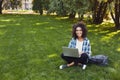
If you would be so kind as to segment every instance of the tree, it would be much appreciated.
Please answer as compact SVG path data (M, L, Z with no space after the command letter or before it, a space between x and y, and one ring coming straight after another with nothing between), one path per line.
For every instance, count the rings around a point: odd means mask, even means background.
M2 4L4 0L0 0L0 14L2 14Z
M76 0L63 0L65 6L70 19L74 19L76 14L76 7L75 9L76 5L76 1L75 3Z
M48 10L49 8L49 0L33 0L33 5L32 10L36 12L39 12L41 16L43 14L43 10Z
M33 9L32 7L33 11L38 12L39 12L41 16L43 13L43 1L45 0L33 0Z
M69 18L75 18L76 13L78 13L78 18L81 20L85 19L84 18L84 14L88 12L89 10L90 12L90 1L88 0L63 0L65 4L69 14Z
M120 30L120 0L113 0L112 4L111 2L110 5L110 12L113 20L115 24L115 28Z
M16 9L21 6L21 1L19 0L10 0L10 6L12 9Z
M104 1L105 0L97 1L99 0L94 0L93 3L92 11L93 15L92 16L94 25L95 24L101 24L102 23L105 16L106 15L107 7L108 2L106 0Z
M43 5L42 7L43 3L42 5L42 0L34 0L33 3L33 9L32 7L33 11L41 13L40 14L41 16L43 13Z
M50 0L50 7L49 12L56 12L58 16L59 15L63 15L61 16L67 15L70 17L68 18L74 19L77 12L79 16L79 18L83 19L83 15L89 10L89 6L88 8L89 4L88 2L90 1L86 0L81 0L83 1L79 0Z
M18 7L21 7L22 3L22 1L20 0L4 0L2 5L3 9L7 10L10 9L18 9Z
M44 0L43 3L43 9L47 11L49 8L50 0Z
M91 11L91 7L90 0L76 0L76 11L78 14L78 16L79 20L83 20L84 19L84 15L89 12Z
M66 16L67 15L67 11L65 6L63 0L50 0L49 8L48 13L48 14L53 13L55 13L60 16Z

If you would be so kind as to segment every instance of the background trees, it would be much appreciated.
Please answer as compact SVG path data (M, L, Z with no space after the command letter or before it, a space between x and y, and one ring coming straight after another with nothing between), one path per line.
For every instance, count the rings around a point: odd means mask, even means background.
M113 20L115 24L115 28L118 29L120 29L120 0L113 0L111 4L110 2L110 12Z
M88 0L90 1L86 0L81 0L83 1L79 0L34 0L33 3L33 10L38 10L40 13L41 15L43 12L43 10L48 10L46 11L50 14L51 13L55 13L60 16L68 16L70 18L75 18L76 14L77 14L79 19L82 20L84 19L84 15L88 13L91 13L92 17L92 22L95 24L101 24L103 21L105 17L105 16L109 16L109 13L111 13L111 15L115 23L116 28L119 29L120 21L120 1L118 0ZM46 9L45 4L47 4L47 8ZM109 9L110 8L111 8L110 12ZM110 4L110 7L109 6Z
M41 13L39 14L42 15L43 14L43 10L48 10L49 8L49 0L33 0L33 9L32 7L33 11Z
M79 19L83 19L83 15L88 11L89 11L89 8L90 4L88 0L81 0L83 1L77 0L50 0L50 4L49 8L50 6L49 12L56 12L58 16L59 15L62 15L60 16L64 15L63 16L68 15L69 18L75 18L75 15L78 14Z
M10 0L9 6L13 9L18 9L18 7L21 7L21 0ZM9 0L7 0L7 1L8 1Z
M18 9L18 7L21 7L22 3L21 5L21 0L0 0L0 14L2 14L2 10L5 9L6 10L11 8L12 9Z
M55 13L60 16L65 16L66 14L66 9L62 0L50 0L49 8L48 13L48 14L53 13Z
M93 3L92 11L93 15L92 18L93 16L93 23L95 24L99 24L103 22L103 19L106 14L107 8L107 6L108 2L103 0L102 1L94 0Z
M43 13L43 0L34 0L33 3L33 9L35 12L39 12L41 16Z
M56 13L56 15L61 16L66 16L70 18L70 19L74 19L76 15L78 16L79 20L84 20L86 16L88 16L90 17L92 21L90 21L94 24L101 24L105 18L107 16L111 17L108 15L111 14L111 16L115 24L115 28L118 29L120 29L120 0L33 0L33 7L33 11L38 12L41 16L45 10L48 13L46 14ZM2 5L4 9L9 9L9 7L8 6L4 4L4 6L3 3L5 3L5 1L7 1L6 4L9 4L9 6L13 9L14 9L21 5L25 5L20 3L22 2L21 1L23 0L4 0L0 0L0 15L2 12ZM9 1L11 2L9 3L7 2ZM89 15L88 14L89 12Z
M0 0L0 14L2 14L2 6L3 0Z

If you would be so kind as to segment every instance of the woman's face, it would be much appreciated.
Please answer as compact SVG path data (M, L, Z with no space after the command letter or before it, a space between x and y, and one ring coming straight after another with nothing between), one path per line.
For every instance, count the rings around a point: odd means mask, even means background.
M81 27L77 27L76 30L76 34L78 37L78 38L82 37L82 34L83 32Z

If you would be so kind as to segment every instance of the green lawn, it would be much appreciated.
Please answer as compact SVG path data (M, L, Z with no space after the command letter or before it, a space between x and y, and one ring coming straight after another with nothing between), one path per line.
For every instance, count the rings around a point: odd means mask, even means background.
M66 18L53 16L49 16L29 15L19 15L13 14L15 15L11 15L3 14L5 15L0 15L0 80L120 80L120 73L119 75L120 69L120 31L115 31L113 27L111 27L115 25L108 23L100 25L92 25L88 24L87 26L89 31L88 34L88 38L89 38L91 42L92 50L93 55L99 54L103 54L109 56L109 65L105 67L94 65L88 65L86 70L84 71L79 67L78 66L69 68L63 70L59 70L59 65L66 63L59 57L62 52L61 46L67 46L69 41L71 38L71 30L72 26L75 22L71 21Z

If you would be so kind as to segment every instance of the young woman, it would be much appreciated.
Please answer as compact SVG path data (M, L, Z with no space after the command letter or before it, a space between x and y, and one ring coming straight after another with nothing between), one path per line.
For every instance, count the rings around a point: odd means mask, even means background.
M87 37L87 32L86 25L84 23L80 22L78 23L73 26L72 37L71 41L69 43L68 47L71 48L78 48L79 54L80 57L78 58L72 57L64 56L64 54L61 55L62 59L66 61L68 63L64 65L60 65L60 67L58 68L63 69L69 67L73 65L78 65L82 64L82 68L83 70L86 69L87 64L88 60L88 59L91 55L91 49L90 42Z

